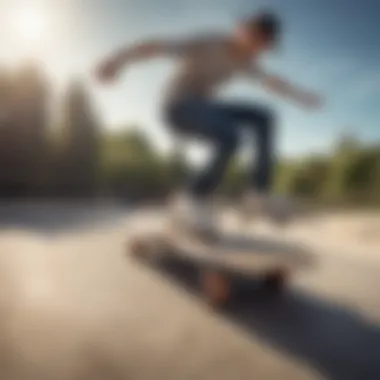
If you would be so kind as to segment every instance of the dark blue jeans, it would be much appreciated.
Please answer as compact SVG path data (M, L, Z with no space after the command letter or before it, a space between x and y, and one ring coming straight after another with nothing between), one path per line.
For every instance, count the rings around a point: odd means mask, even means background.
M252 162L249 185L260 191L265 192L269 191L272 185L274 155L273 140L273 132L274 124L273 115L267 110L263 108L230 104L202 99L189 99L171 104L166 110L166 118L172 128L176 133L197 138L212 143L216 149L214 155L203 171L197 176L190 186L190 190L193 195L201 197L212 194L223 178L231 158L237 150L242 130L246 128L254 134L257 148L256 162Z

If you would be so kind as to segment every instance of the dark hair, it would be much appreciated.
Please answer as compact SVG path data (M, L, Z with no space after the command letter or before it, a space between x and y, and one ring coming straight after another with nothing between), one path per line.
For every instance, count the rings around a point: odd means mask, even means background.
M261 12L254 15L245 20L244 24L249 30L254 31L258 31L264 35L267 38L274 44L278 43L279 36L281 32L281 23L278 17L274 13L269 11L264 11L266 12Z

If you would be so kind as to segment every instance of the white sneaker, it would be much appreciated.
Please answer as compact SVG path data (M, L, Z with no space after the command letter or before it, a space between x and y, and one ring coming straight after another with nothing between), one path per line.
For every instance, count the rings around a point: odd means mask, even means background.
M252 215L264 216L269 217L272 221L276 223L281 224L288 222L294 217L295 213L295 204L289 199L283 196L279 195L264 194L260 193L253 192L248 194L244 197L243 204L243 212L246 217L252 217Z
M183 194L179 194L171 202L171 211L172 218L171 218L174 228L178 229L183 229L188 232L194 233L199 236L206 237L212 237L216 236L216 231L215 218L213 206L211 201L195 199L189 195Z

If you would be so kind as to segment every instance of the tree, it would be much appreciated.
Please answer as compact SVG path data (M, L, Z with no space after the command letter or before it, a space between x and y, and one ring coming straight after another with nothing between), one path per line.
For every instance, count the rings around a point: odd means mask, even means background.
M122 132L114 133L107 135L103 141L102 154L102 163L103 183L108 184L112 192L127 198L134 199L138 198L142 199L156 196L164 191L165 186L169 183L169 172L164 159L160 157L146 136L140 129L128 127L123 129Z
M3 169L2 187L21 195L41 193L45 177L44 162L46 161L47 149L46 135L48 123L49 95L49 88L47 80L38 65L28 62L12 72L4 72L0 79L0 100L2 104L3 128L1 132L2 147L1 154L4 163L7 167L5 177Z
M337 142L335 149L330 157L330 168L324 192L325 199L335 202L344 202L348 200L348 194L352 184L351 177L350 170L358 155L363 148L360 145L358 141L354 136L348 135L343 135Z
M61 141L60 165L63 167L63 171L59 174L63 177L58 179L58 183L63 183L63 187L72 195L82 196L91 195L96 192L99 172L100 127L98 122L100 118L95 114L91 99L83 83L79 81L73 81L69 86L63 100L63 113Z
M12 146L12 134L11 107L12 85L12 80L10 71L1 66L0 71L0 190L1 194L4 194L6 188L10 181L11 177L9 170L9 164Z
M368 147L360 151L354 156L346 170L346 176L347 196L351 202L363 204L372 204L377 200L379 200L378 187L377 189L379 177L378 178L380 162L380 152L378 147Z

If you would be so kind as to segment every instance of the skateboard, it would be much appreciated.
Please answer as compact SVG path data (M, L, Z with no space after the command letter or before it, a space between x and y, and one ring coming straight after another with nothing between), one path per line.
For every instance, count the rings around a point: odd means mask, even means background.
M242 280L254 280L271 293L277 294L286 288L292 274L299 270L310 266L313 262L311 253L299 246L279 240L275 241L268 238L254 238L223 233L217 240L207 242L193 236L188 233L171 230L162 230L160 231L146 231L134 236L129 242L129 251L132 257L138 261L155 265L166 259L178 259L189 262L196 268L199 289L206 302L213 307L220 308L227 304L234 296L234 281L238 278Z

